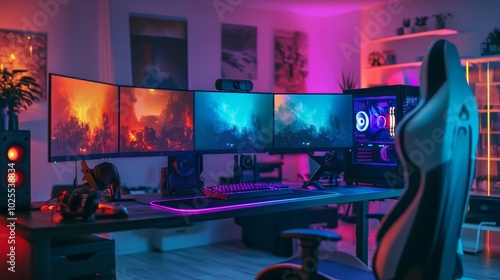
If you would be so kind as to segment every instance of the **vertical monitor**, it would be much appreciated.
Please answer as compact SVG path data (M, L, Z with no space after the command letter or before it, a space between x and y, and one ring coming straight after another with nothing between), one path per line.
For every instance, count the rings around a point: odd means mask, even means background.
M115 157L118 155L119 140L118 127L118 87L114 85L53 74L50 74L49 79L49 161L72 161L84 159L91 159Z
M180 90L151 89L134 87L122 87L120 89L120 156L160 156L192 151L193 149L193 92Z
M195 91L195 110L194 114L195 136L195 151L207 153L232 153L255 152L267 152L272 148L273 142L272 124L273 116L273 94L269 93L216 92L208 91Z
M298 153L310 151L330 151L340 149L347 149L352 147L353 139L353 130L352 109L353 105L352 95L340 94L275 94L274 99L274 149L276 152L291 153Z

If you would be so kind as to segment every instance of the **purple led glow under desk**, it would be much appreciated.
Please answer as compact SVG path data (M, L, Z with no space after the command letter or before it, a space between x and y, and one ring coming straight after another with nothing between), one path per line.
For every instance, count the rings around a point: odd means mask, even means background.
M260 206L304 201L313 200L320 198L328 198L334 196L338 196L339 192L329 191L312 191L295 189L293 194L280 195L274 196L250 198L246 199L224 200L202 196L186 198L159 200L151 201L150 204L155 207L177 213L192 214L210 213L235 209L241 209Z

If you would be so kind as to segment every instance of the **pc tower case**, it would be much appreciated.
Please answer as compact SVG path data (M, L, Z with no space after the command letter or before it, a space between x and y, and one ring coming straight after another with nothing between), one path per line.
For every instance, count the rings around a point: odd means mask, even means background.
M413 86L399 85L395 86L386 86L349 90L343 92L353 95L353 112L354 124L353 147L346 157L346 169L344 173L344 181L350 184L362 183L385 187L402 188L404 184L404 177L403 168L396 152L395 137L396 127L405 115L418 105L419 87Z

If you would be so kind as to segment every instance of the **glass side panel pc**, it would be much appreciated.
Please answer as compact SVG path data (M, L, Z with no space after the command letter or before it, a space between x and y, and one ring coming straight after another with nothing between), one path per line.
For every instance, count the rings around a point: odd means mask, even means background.
M354 134L354 141L356 149L354 149L353 158L353 163L360 163L397 164L397 156L394 141L396 121L396 95L392 96L362 97L354 98L355 125Z
M272 128L273 118L273 94L267 93L218 92L210 91L194 91L194 131L195 135L194 146L195 152L200 153L250 153L267 152L272 148L273 142L273 132Z
M403 174L398 157L395 145L395 138L396 128L401 119L418 104L418 87L406 86L386 86L347 91L353 94L353 116L354 122L353 147L348 164L347 179L356 182L368 183L387 186L403 186Z
M155 89L121 86L120 91L120 156L160 156L193 151L193 91Z
M352 112L353 104L352 95L348 94L298 94L290 93L288 94L275 94L274 99L274 151L285 153L302 153L310 151L331 151L341 149L351 149L353 141L353 125Z
M118 86L54 74L50 73L49 79L49 162L62 161L72 161L84 159L117 157L118 153L119 140L118 131L119 127L118 110Z

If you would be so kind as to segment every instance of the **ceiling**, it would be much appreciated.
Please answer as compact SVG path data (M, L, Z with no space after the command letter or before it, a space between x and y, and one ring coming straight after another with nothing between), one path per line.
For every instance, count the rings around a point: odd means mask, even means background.
M369 7L374 5L378 5L383 3L387 3L387 0L242 0L241 3L244 6L268 10L283 11L287 11L307 15L321 17L344 13Z

